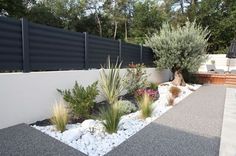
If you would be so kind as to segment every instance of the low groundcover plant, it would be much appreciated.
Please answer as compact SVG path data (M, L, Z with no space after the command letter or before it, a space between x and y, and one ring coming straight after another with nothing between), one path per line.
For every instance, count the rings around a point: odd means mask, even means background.
M118 106L119 104L120 110L121 112L125 114L126 114L136 111L137 109L135 105L136 104L134 104L131 102L127 100L119 100L117 103Z

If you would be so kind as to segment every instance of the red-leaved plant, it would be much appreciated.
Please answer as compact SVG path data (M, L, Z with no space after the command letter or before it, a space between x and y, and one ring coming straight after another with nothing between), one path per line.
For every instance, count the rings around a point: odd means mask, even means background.
M156 100L159 96L159 94L158 90L148 89L142 88L137 90L136 89L135 96L138 101L142 98L145 93L149 96L152 101Z

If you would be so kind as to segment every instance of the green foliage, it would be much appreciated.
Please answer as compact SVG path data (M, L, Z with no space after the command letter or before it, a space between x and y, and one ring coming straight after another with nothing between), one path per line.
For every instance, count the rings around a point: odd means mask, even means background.
M27 6L27 1L23 0L0 0L0 16L1 14L11 17L20 18L24 16L26 14Z
M90 115L91 111L91 110L94 106L94 101L97 95L98 95L97 84L99 82L94 82L93 84L86 87L86 88L80 85L79 86L77 82L76 81L73 89L59 90L58 88L58 92L60 92L66 102L68 102L70 107L75 115L79 117L83 117L87 118Z
M152 0L147 0L143 1L137 1L134 6L134 10L133 19L131 25L131 31L130 31L132 36L129 39L129 41L136 43L144 43L146 34L151 34L160 29L162 25L163 22L167 20L168 17L165 11L158 5L156 1Z
M130 64L128 69L127 67L127 74L125 82L126 84L126 88L128 92L129 93L134 94L135 91L141 88L145 88L147 84L147 77L146 70L143 68L145 67L144 64L131 64Z
M153 82L151 82L148 84L148 88L154 90L158 90L158 84Z
M200 66L202 62L206 59L206 55L207 42L209 34L208 30L203 28L195 23L196 22L190 23L192 22L187 21L183 27L179 26L179 25L175 28L167 23L163 24L162 28L159 32L155 33L150 37L148 37L146 41L146 45L150 46L153 50L157 59L156 59L155 63L158 69L171 69L172 71L181 70L186 70L192 72L196 71Z
M106 99L109 104L113 104L117 102L118 101L118 97L122 94L121 93L124 89L124 81L122 77L120 75L120 71L121 63L118 64L118 59L114 67L110 62L110 58L108 58L107 65L107 69L103 69L105 68L103 66L100 73L100 84L102 93Z
M211 32L211 36L209 40L209 45L208 52L211 53L226 53L227 51L228 46L230 45L230 41L232 41L236 36L236 1L234 0L203 0L197 7L196 16L194 16L199 24L200 24L205 27L207 26Z
M63 28L63 24L61 19L53 14L51 11L51 8L48 7L43 4L39 3L40 4L37 4L30 8L30 9L27 14L28 14L27 17L29 21L34 22L40 24L49 25L47 26L52 26L56 27Z
M117 103L117 104L120 108L120 110L123 114L127 114L133 112L137 110L136 106L131 102L127 100L119 100Z
M139 108L141 113L141 117L144 119L146 119L146 118L151 116L153 111L152 104L153 101L151 99L148 94L144 94L141 100L137 101L139 102Z
M65 131L66 127L66 125L68 122L68 111L65 106L64 103L60 102L62 103L56 103L53 107L53 117L51 118L51 122L54 126L55 124L56 129L61 132Z
M116 133L119 127L119 123L121 118L123 114L120 109L118 105L114 105L110 106L107 110L103 109L100 110L100 116L103 121L103 124L107 132L111 134L112 133Z

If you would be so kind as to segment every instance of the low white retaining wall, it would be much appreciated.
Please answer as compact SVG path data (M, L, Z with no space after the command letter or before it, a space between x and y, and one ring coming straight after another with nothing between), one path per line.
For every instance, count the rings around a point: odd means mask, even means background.
M56 89L65 89L72 88L76 80L80 85L86 86L98 80L99 78L99 70L95 70L88 70L66 71L44 72L18 73L1 73L0 76L0 129L6 127L21 123L30 123L48 118L51 116L52 107L56 100L59 100L61 97ZM168 81L170 77L170 71L157 72L154 68L147 68L147 73L151 75L148 77L149 81L157 82L161 82ZM103 99L101 95L97 96L97 101L102 101ZM125 73L126 69L122 69L120 72Z
M215 62L216 69L222 69L226 71L228 71L228 67L230 62L229 72L231 70L235 70L236 68L236 59L230 59L226 58L226 54L210 54L212 55L208 55L208 60L206 62L202 63L201 67L199 68L199 72L206 72L207 70L206 66L207 64L211 64L211 61L214 60Z

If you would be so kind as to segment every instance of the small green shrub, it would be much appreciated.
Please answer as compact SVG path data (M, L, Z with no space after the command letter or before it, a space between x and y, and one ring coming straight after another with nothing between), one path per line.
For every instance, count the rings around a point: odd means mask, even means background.
M138 101L139 103L139 108L141 112L141 116L143 119L147 119L145 118L150 117L153 111L152 105L152 101L148 94L146 93L145 93L140 101Z
M102 70L100 73L100 84L102 93L106 99L109 104L113 104L117 102L118 101L118 97L122 94L121 93L124 89L124 81L122 77L120 75L120 71L121 63L118 64L118 60L114 66L110 64L110 58L108 58L107 69L109 71L106 71L102 66Z
M55 124L55 128L59 131L61 132L65 131L66 128L66 124L68 123L68 111L65 106L61 101L60 103L56 103L53 107L53 113L52 111L53 117L51 118L51 122L54 126Z
M127 87L126 88L128 92L129 93L134 94L135 91L141 88L146 88L147 82L147 75L145 70L143 69L145 68L144 64L133 64L133 63L129 65L129 68L127 68L127 74L125 82Z
M100 110L100 116L103 121L104 122L102 122L107 132L111 134L111 133L115 133L117 132L120 120L123 114L121 111L119 106L115 104L113 105L111 105L107 110L103 109Z
M158 84L153 82L150 82L148 86L148 88L154 90L158 90Z
M137 110L136 106L131 102L127 100L119 100L117 103L118 106L119 104L120 110L123 114L127 114L133 112Z
M79 86L77 82L75 82L74 88L70 90L71 89L61 90L58 89L58 90L63 96L64 100L69 103L69 106L74 114L78 117L83 117L87 118L91 113L91 110L94 106L94 101L97 95L98 95L97 84L99 82L94 82L93 84L86 87L86 88L80 85Z

